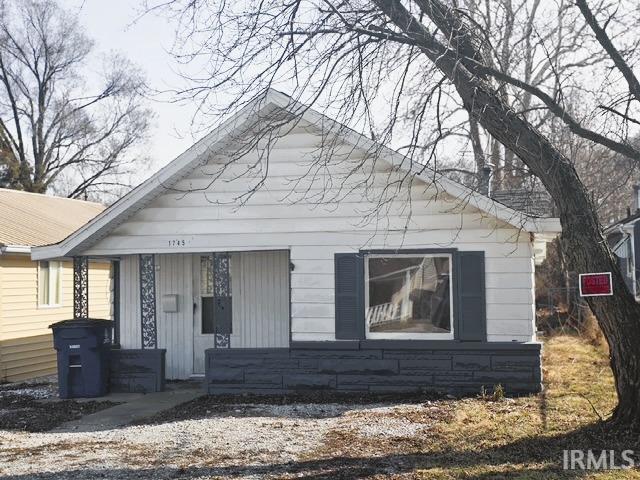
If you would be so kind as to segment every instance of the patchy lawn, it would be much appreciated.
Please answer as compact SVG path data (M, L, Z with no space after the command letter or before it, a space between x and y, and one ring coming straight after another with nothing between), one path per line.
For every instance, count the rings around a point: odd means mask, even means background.
M362 478L476 479L501 478L551 479L556 478L640 478L639 471L582 472L561 470L563 449L640 450L639 438L608 432L599 420L608 416L615 403L613 384L605 353L575 338L564 336L550 339L545 346L545 394L513 399L468 398L439 400L423 398L357 398L349 399L294 397L266 400L259 397L220 399L204 397L173 411L166 412L144 424L106 432L57 434L36 434L0 432L0 474L16 479L37 478L55 479L117 478Z
M633 449L640 454L640 440L635 436L607 431L601 421L609 416L615 404L615 394L612 376L605 353L575 337L559 336L546 341L544 364L545 391L542 395L495 401L480 398L436 403L432 407L413 412L397 412L398 416L414 423L424 423L430 428L424 435L391 439L373 438L363 439L357 428L346 427L329 432L327 445L307 458L321 456L328 458L339 456L362 457L364 452L377 463L384 459L403 459L410 464L415 477L426 479L495 478L640 478L640 472L567 472L562 469L563 449L617 450ZM377 421L375 416L360 421Z

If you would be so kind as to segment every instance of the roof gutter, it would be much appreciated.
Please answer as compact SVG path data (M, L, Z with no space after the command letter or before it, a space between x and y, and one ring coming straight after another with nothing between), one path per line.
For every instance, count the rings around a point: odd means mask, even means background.
M31 246L13 245L0 245L0 255L7 254L31 254Z

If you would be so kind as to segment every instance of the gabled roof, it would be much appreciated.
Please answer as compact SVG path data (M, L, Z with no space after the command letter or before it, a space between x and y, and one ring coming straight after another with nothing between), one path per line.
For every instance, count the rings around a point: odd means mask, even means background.
M22 248L45 245L61 241L104 210L104 206L97 203L0 188L0 248L6 249L22 247Z
M424 166L410 161L403 155L389 148L382 146L276 90L270 89L265 96L254 100L147 180L111 206L82 228L58 244L39 248L33 251L32 258L39 259L77 255L125 221L137 208L146 204L187 174L207 156L223 151L234 138L234 132L245 130L256 124L261 119L269 119L279 112L293 119L299 118L325 129L337 132L343 142L366 151L375 151L383 159L392 165L413 173L428 184L434 184L449 194L509 224L529 232L556 233L560 231L559 219L537 218L515 210L443 176Z
M615 222L615 223L611 224L605 228L605 232L615 229L615 227L620 226L626 226L635 223L640 217L640 210L622 219Z

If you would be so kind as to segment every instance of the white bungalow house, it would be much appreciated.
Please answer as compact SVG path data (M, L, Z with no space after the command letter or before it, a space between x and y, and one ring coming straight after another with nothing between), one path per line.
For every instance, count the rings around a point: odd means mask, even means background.
M115 322L119 346L111 356L112 389L153 390L162 388L164 380L202 376L208 392L275 392L313 388L365 391L441 390L473 391L499 384L514 392L539 391L541 382L540 351L534 328L534 251L560 230L558 219L527 216L439 175L296 102L274 90L250 104L74 234L58 244L37 248L31 254L36 260L68 258L111 259L119 276ZM277 134L261 135L261 126L278 123ZM87 297L76 284L78 302Z

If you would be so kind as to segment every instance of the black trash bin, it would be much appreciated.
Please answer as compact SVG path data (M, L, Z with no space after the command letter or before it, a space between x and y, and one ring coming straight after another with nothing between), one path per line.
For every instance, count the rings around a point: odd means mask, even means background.
M108 389L109 365L109 354L111 347L111 337L112 321L96 319L75 319L58 322L49 326L53 331L54 346L57 351L57 357L59 392L60 398L98 397L106 394Z

